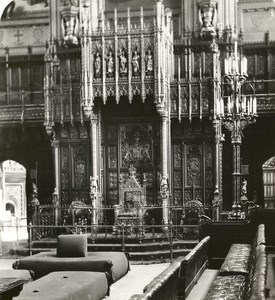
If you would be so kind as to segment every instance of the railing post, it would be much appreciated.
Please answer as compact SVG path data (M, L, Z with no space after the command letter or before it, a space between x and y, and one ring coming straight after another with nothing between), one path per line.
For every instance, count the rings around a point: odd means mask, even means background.
M28 228L28 240L29 252L29 256L33 255L32 254L31 246L32 240L32 223L30 222L27 228Z
M125 226L123 222L121 226L122 226L122 252L125 252L125 227L123 226Z
M170 250L170 263L173 263L173 224L171 221L169 224L169 234Z

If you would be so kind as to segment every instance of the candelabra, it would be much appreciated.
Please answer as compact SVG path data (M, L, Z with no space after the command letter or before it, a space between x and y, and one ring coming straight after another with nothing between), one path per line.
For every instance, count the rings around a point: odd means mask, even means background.
M224 74L221 79L221 97L217 100L215 110L215 115L221 122L231 133L231 141L233 148L233 201L232 210L229 214L228 219L242 219L246 216L242 213L240 201L241 177L241 161L240 148L242 140L242 134L244 129L250 124L256 122L257 112L257 102L254 90L252 86L253 94L243 94L243 85L247 78L247 60L243 55L239 58L238 53L238 46L236 40L233 55L231 54L224 60Z

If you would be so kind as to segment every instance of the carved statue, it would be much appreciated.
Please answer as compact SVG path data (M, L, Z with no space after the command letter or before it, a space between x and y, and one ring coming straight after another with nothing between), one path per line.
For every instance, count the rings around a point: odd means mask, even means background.
M169 188L168 184L168 180L167 176L163 176L161 180L160 189L162 197L164 197L168 196Z
M90 176L90 190L89 192L91 200L92 200L96 197L97 189L97 182L95 178L95 177Z
M114 72L114 62L112 50L110 49L107 54L107 60L106 58L107 62L107 76L112 76Z
M122 50L121 51L119 55L120 59L120 67L119 71L121 75L123 75L127 74L127 59L125 55L125 51L124 49Z
M246 197L247 195L247 181L245 178L242 183L241 192L241 197Z
M217 0L198 0L197 2L199 7L198 18L202 28L201 34L204 35L208 35L213 37L216 36L215 25L216 25L217 7Z
M31 209L33 216L38 210L38 206L39 208L40 203L38 199L38 190L36 185L33 181L32 186L33 189L32 194L32 198L30 204Z
M146 54L145 61L146 65L145 67L146 71L146 75L151 75L153 72L153 57L151 49L149 48Z
M77 37L79 25L79 21L77 16L72 14L68 15L63 15L61 25L63 37L63 45L66 47L78 46L79 44Z
M95 55L94 64L94 72L96 78L101 77L101 59L99 51L97 51Z
M139 53L137 48L136 48L133 53L132 63L133 69L133 71L134 75L138 75L140 71L139 59L140 59Z

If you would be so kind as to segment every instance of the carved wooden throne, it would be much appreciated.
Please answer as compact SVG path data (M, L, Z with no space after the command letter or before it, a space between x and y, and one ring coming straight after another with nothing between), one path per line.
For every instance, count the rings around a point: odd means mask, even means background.
M133 166L130 166L129 171L129 176L126 180L120 177L119 186L119 204L115 206L115 231L117 232L122 230L122 225L126 226L125 227L125 233L132 234L135 232L140 231L141 228L135 227L134 226L143 224L143 220L145 213L144 206L146 203L146 180L144 175L143 180L142 186L141 186L135 176L136 170Z

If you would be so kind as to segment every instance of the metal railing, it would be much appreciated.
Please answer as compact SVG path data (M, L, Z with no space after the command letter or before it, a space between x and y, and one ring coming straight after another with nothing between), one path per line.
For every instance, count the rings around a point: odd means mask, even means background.
M132 244L135 242L139 244L150 242L167 242L170 254L170 260L173 261L174 253L176 249L174 246L175 242L181 240L192 241L196 241L200 240L200 225L173 225L171 221L169 224L159 225L137 225L133 226L123 225L77 225L79 224L65 226L59 225L48 225L46 226L29 224L27 225L21 225L18 223L14 225L0 224L0 255L11 253L19 248L24 249L27 254L32 255L34 251L38 252L42 250L34 247L34 242L42 239L41 233L44 229L47 233L51 232L51 236L47 235L54 241L59 234L86 234L88 239L88 244L101 244L105 242L115 244L120 246L116 247L116 251L120 251L127 252L127 245ZM6 243L6 251L2 251L5 246L5 242L1 239L3 231L8 230L15 232L19 232L21 229L27 233L27 237L21 240L15 233L14 239L14 243ZM129 229L131 226L131 234Z

